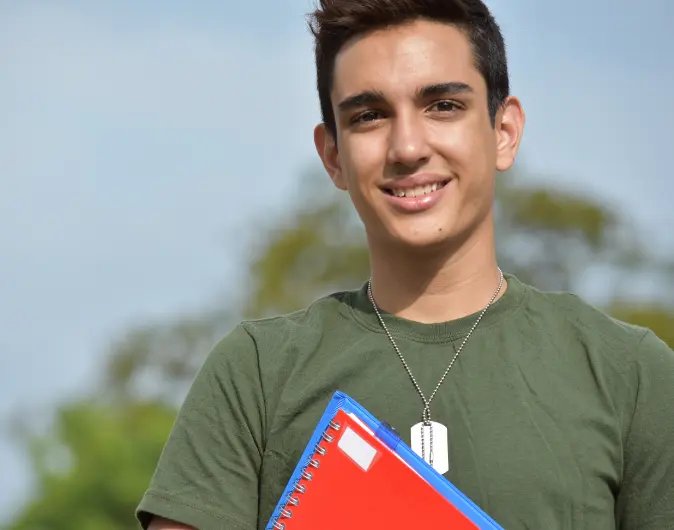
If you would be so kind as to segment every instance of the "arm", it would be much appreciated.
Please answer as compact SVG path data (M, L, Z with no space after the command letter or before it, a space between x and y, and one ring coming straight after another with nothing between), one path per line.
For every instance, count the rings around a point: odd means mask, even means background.
M674 520L674 352L652 333L648 332L642 339L635 361L637 384L637 394L629 430L624 443L623 478L617 500L616 510L618 529L623 530L660 530L671 527Z
M151 520L158 518L151 528L164 530L191 528L202 530L226 528L233 530L256 530L258 523L258 501L259 479L264 444L265 420L265 406L255 341L242 326L238 326L214 348L201 368L188 393L163 450L150 485L135 513L143 529L149 529ZM175 521L187 526L167 526L167 521Z

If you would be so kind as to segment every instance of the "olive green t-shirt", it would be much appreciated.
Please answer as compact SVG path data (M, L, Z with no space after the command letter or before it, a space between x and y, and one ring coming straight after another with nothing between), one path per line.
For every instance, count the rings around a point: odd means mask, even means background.
M432 402L433 419L448 426L450 470L444 475L507 530L605 529L654 530L674 529L674 353L650 331L613 320L571 294L542 293L507 275L508 290L486 313ZM153 513L204 530L252 530L264 528L326 405L336 390L345 391L381 420L389 422L409 445L411 426L420 420L423 403L371 307L364 288L322 298L303 311L270 319L243 322L214 348L191 387L136 516L146 528ZM417 381L428 397L477 315L446 323L428 325L383 315Z

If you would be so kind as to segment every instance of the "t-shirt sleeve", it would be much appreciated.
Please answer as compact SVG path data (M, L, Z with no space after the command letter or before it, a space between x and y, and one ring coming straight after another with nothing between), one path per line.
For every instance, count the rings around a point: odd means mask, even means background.
M635 406L624 447L623 480L617 500L618 529L623 530L661 530L674 528L674 352L652 332L648 332L641 341L636 360L637 382Z
M241 324L224 338L211 352L198 373L179 412L175 423L161 455L153 478L137 509L136 515L143 528L147 528L153 515L164 517L193 527L199 530L225 529L238 530L256 530L258 514L258 486L265 432L265 407L255 342Z

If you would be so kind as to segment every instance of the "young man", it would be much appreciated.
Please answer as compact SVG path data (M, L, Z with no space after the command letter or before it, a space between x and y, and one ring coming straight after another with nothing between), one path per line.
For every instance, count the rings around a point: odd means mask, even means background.
M333 391L344 390L377 416L393 425L408 443L420 444L421 422L433 426L435 466L506 529L674 529L674 353L649 331L615 321L571 295L542 293L501 272L495 258L493 201L496 173L512 166L522 137L524 114L519 101L510 95L504 44L498 27L481 0L323 0L313 17L318 85L324 122L315 129L316 148L334 184L348 193L364 225L370 249L372 281L358 291L333 294L296 313L260 321L243 322L214 348L191 388L137 515L145 528L157 530L196 529L256 530L264 527ZM424 457L430 460L431 446L425 445Z

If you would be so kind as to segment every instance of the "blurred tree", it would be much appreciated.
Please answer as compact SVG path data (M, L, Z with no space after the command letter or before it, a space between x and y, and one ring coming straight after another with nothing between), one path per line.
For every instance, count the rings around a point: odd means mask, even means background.
M85 401L61 406L56 412L53 427L48 435L35 435L27 426L18 428L21 443L29 452L34 474L34 496L6 530L125 530L136 527L133 512L148 483L175 417L175 408L164 404L147 402L127 403L122 406Z
M10 525L8 530L114 530L133 527L132 512L147 484L170 428L177 406L212 344L242 317L254 318L304 307L316 298L331 291L357 287L368 278L369 259L363 231L348 199L334 190L324 176L312 172L303 180L297 204L290 207L286 217L255 227L255 251L248 285L242 286L242 300L228 300L222 307L131 330L111 345L99 398L57 408L54 430L47 436L23 433L36 478L35 496ZM496 194L496 228L499 259L503 269L542 289L582 291L582 281L588 269L612 271L614 280L607 282L609 290L621 286L620 297L608 308L616 317L649 327L674 346L674 312L664 303L635 304L629 296L630 277L645 272L673 278L674 268L649 254L625 218L597 200L568 192L528 183L513 172L499 176Z

